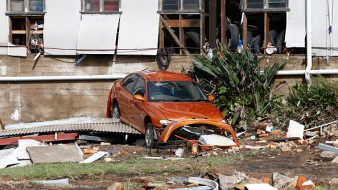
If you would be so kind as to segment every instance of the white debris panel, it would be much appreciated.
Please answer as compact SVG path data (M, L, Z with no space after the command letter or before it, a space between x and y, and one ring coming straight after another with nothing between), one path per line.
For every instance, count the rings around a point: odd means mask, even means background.
M7 1L4 0L0 1L0 46L7 46L8 44L8 33L9 29L8 22L8 15L7 17L5 13L6 11L6 2ZM8 48L6 47L0 47L0 55L7 55L8 53Z
M45 2L46 4L46 13L44 17L44 42L45 50L44 48L45 55L76 55L77 38L78 34L79 27L81 19L81 1L77 0L49 0ZM56 49L47 49L49 48L58 48Z
M201 135L198 142L203 145L212 145L227 146L236 145L236 143L234 141L227 137L220 135L216 134L213 134L209 135Z
M286 32L285 37L286 47L290 48L291 47L305 47L306 26L305 25L306 19L305 21L306 11L305 0L298 0L294 1L289 1L289 5L290 11L285 14L287 15Z
M24 47L16 46L10 43L8 43L8 55L11 56L26 57L27 57L27 51L26 47Z
M120 15L118 14L111 14L107 15L99 14L83 14L81 22L78 36L77 53L80 54L115 54L116 37L118 24Z
M117 55L156 55L157 51L158 42L159 26L159 14L157 13L158 9L158 1L152 0L122 0L121 5L122 14L121 16L119 33L118 48ZM154 48L150 49L146 50L146 48Z
M302 125L292 120L290 120L289 123L288 128L287 137L300 137L298 138L303 139L304 131L304 125Z

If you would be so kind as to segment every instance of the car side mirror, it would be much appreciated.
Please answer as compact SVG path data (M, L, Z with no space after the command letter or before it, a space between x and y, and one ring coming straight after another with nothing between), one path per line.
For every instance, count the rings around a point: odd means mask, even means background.
M140 96L142 95L137 94L132 97L137 100L144 101L144 97Z
M215 99L216 98L212 95L208 96L208 98L210 101L214 101Z

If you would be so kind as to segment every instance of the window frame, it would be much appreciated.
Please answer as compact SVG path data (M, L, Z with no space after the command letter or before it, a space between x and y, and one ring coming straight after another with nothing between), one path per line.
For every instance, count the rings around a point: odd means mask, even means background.
M121 0L118 0L119 5L119 9L116 11L103 11L104 9L103 4L104 0L99 0L100 4L99 7L100 5L100 10L98 11L85 11L85 0L81 0L81 13L84 14L122 14L121 7Z
M10 1L12 0L6 0L6 15L21 15L19 16L24 15L28 16L39 15L44 15L45 13L45 1L47 0L42 0L43 4L43 10L41 11L30 11L29 8L29 4L30 0L24 0L24 10L23 12L13 11L10 10Z
M202 0L199 0L199 5L197 6L199 6L198 10L184 10L183 7L183 1L185 0L178 0L179 2L179 9L177 10L163 10L163 0L158 0L158 13L163 14L169 13L172 14L183 14L181 13L185 14L189 13L190 14L200 14L201 12L201 8Z
M290 11L289 6L289 0L285 0L285 7L279 8L268 8L269 4L269 0L262 0L263 2L263 8L247 8L247 0L241 0L240 3L240 7L242 10L242 12L250 13L251 12L282 12L286 12Z

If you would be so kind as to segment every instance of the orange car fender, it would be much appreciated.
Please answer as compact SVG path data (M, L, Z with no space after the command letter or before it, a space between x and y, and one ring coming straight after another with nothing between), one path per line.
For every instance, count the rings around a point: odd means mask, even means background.
M109 94L108 98L107 107L107 118L108 118L112 117L110 116L111 108L112 104L111 106L111 98L113 87L112 87Z
M183 119L185 120L180 120L172 123L167 126L164 130L158 141L160 141L167 142L167 141L172 133L172 132L178 128L186 125L197 124L208 124L220 127L230 132L233 137L236 144L238 144L238 140L235 132L233 128L229 125L217 120L209 119Z
M145 106L145 111L148 117L149 115L150 119L151 117L152 125L157 127L161 127L161 125L160 120L167 119L165 115L157 109L153 107L152 106L150 103L147 103ZM145 120L145 117L144 118Z

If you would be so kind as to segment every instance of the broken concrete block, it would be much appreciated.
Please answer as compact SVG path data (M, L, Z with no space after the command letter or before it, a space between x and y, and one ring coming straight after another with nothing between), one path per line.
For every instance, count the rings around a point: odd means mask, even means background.
M237 152L233 149L228 149L228 153L231 154L235 154Z
M219 155L215 152L211 153L215 156Z
M220 189L223 190L232 189L237 182L236 177L237 176L227 176L220 174L219 177Z
M290 120L289 123L288 128L287 137L300 137L298 138L303 139L304 129L304 125L302 125L292 120Z
M283 151L281 152L287 152L291 151L291 149L287 147L285 148L280 149Z
M298 153L302 152L302 149L297 149L296 152Z
M338 147L338 139L333 143L334 147Z
M104 160L106 163L113 162L113 159L111 158L105 158Z
M42 146L28 147L26 148L30 156L33 163L48 163L69 162L79 162L82 160L78 150L75 145L63 145L59 146Z
M185 149L179 148L175 151L175 155L179 157L182 157L184 155Z
M273 145L272 146L271 144L270 149L277 149L277 146Z
M338 156L334 158L331 162L331 164L338 164Z
M325 158L332 158L338 155L337 153L329 151L323 151L320 155L320 157Z
M115 182L115 183L108 187L107 190L124 190L124 188L122 184L118 182Z
M244 181L239 184L235 185L235 188L241 190L245 190L245 186L249 184L265 184L265 183L257 179L253 178L249 178L248 180Z
M277 188L278 189L282 189L282 188L295 180L294 178L290 178L286 176L282 175L278 173L273 173L272 177L272 181L273 187Z
M23 160L29 160L30 158L30 157L26 149L26 147L39 146L47 146L45 145L39 141L28 139L26 140L18 140L18 145L19 143L18 150L17 158Z
M338 178L335 178L331 180L330 187L331 189L338 188Z
M294 141L297 143L295 144L302 145L307 145L307 142L305 140L301 139L302 140L298 140Z

